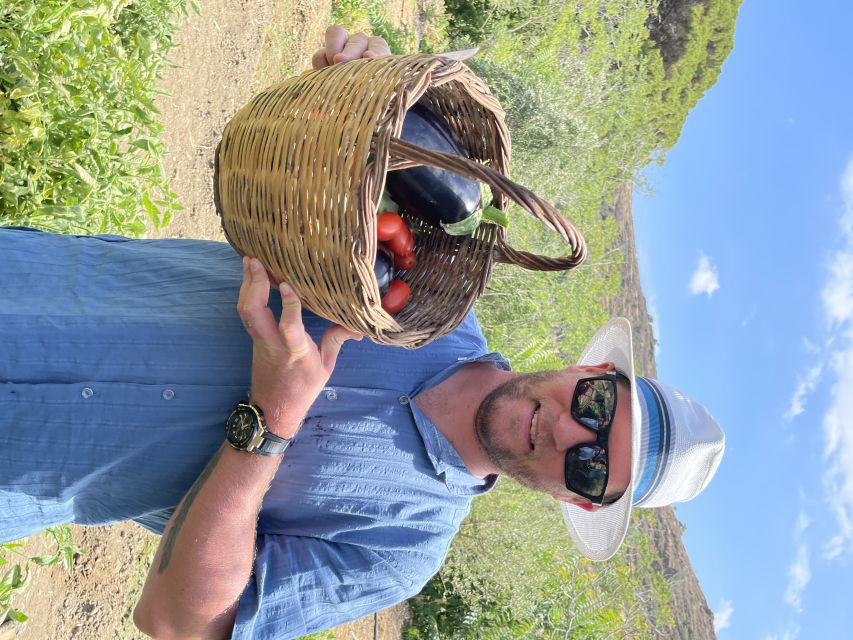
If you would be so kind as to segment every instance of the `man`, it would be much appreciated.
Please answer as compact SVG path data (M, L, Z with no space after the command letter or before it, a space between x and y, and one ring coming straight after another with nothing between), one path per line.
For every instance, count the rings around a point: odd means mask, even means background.
M488 491L502 472L562 501L567 528L583 553L600 560L613 555L624 537L632 504L654 506L691 498L703 489L716 469L723 449L723 433L703 408L659 383L634 377L629 326L620 319L607 324L594 338L575 367L532 375L512 373L504 357L488 351L473 314L455 332L416 351L376 345L306 312L286 284L271 294L267 273L256 259L241 259L225 244L186 240L134 241L113 237L70 237L10 228L0 231L0 357L0 404L3 446L0 450L0 540L15 539L55 523L103 524L131 519L163 535L134 618L141 630L156 638L290 638L329 627L385 607L417 593L438 568L475 495Z

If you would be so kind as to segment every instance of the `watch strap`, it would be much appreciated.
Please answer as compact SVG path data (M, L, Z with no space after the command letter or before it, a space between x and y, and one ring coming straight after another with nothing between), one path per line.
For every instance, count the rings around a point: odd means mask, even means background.
M291 440L282 438L273 434L266 430L261 436L262 439L259 445L255 447L252 451L263 455L274 456L282 455L291 443Z

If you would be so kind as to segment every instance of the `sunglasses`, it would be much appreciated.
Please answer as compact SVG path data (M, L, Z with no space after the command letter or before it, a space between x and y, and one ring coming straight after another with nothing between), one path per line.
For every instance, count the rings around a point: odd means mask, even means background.
M616 410L618 374L606 374L601 376L581 379L577 382L571 404L571 415L580 424L596 433L596 443L586 443L573 446L567 451L565 459L565 482L567 489L599 505L603 504L609 473L609 455L608 440Z

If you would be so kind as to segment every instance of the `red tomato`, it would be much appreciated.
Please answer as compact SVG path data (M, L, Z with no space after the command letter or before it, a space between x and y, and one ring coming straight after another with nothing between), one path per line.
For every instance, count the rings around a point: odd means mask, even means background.
M398 279L394 279L391 283L386 293L381 300L381 306L386 312L393 315L403 309L407 302L410 295L410 288L407 283Z
M408 230L407 225L399 215L393 212L387 211L379 214L377 218L377 239L380 241L388 241L400 233L404 229Z
M402 228L393 236L388 240L388 246L395 255L401 256L407 254L412 253L414 249L414 239L412 234L407 225L404 223Z
M416 265L417 261L415 254L412 252L394 256L393 263L396 268L406 270L410 269Z

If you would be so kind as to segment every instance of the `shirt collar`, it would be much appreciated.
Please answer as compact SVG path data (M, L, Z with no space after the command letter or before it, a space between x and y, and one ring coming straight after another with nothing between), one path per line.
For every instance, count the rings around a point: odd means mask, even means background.
M427 454L438 476L442 476L449 491L457 495L477 495L491 489L497 480L498 475L491 475L484 479L477 478L470 473L458 453L450 442L427 416L412 401L410 405L414 419L425 445ZM491 352L480 356L458 358L456 362L431 378L417 389L413 396L423 390L436 386L458 371L463 365L478 362L492 362L501 370L511 370L509 362L498 352Z

